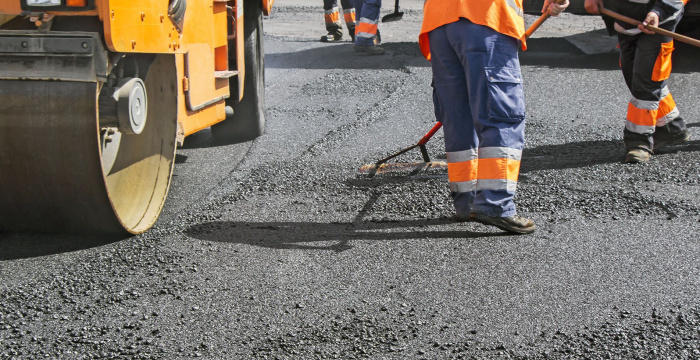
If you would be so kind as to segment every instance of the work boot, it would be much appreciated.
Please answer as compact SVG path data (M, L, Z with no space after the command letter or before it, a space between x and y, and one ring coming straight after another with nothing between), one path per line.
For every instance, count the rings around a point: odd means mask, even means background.
M509 232L521 234L527 234L532 233L536 230L536 226L533 221L527 218L518 216L500 217L488 216L483 214L473 213L470 216L471 219L482 224L494 226L498 228Z
M342 29L338 29L334 30L328 30L328 34L321 37L320 41L323 42L335 42L341 40L342 38L343 32L342 34ZM354 37L354 34L350 36Z
M357 52L362 52L366 53L370 55L381 55L385 53L384 49L382 47L375 45L366 46L358 45L354 45L353 49Z
M685 124L683 124L683 129L679 131L677 127L671 126L677 124L668 124L663 126L656 128L653 136L653 143L654 141L653 149L657 150L667 146L679 145L684 143L688 141L690 137L688 132L685 128Z
M641 148L632 148L628 150L625 159L625 163L641 163L649 161L652 153L645 149Z

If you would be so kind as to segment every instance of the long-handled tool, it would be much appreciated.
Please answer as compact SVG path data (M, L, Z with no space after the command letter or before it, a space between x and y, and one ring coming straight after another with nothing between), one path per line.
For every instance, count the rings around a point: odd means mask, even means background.
M399 9L399 0L395 0L395 3L394 12L383 17L382 18L382 22L389 22L401 20L403 16L403 11L402 13Z
M654 26L648 25L644 25L645 28L656 33L667 36L679 41L698 47L700 47L700 40L699 40L682 35L663 29ZM600 12L611 17L635 26L643 25L642 22L614 12L605 8L599 8Z
M442 127L442 123L438 121L429 132L425 134L421 140L416 144L401 150L380 160L373 164L363 165L358 172L372 176L378 173L399 170L410 170L419 171L426 168L445 167L448 165L443 162L431 162L425 145L438 130ZM422 163L385 164L387 161L411 150L419 146L424 162Z
M526 39L530 37L549 17L551 17L550 11L548 8L547 11L536 20L526 31L524 36ZM557 0L556 3L561 5L561 4L565 3L565 0Z
M412 170L412 173L416 173L424 169L435 168L447 168L447 162L431 162L425 145L442 126L442 123L438 121L425 136L416 144L403 149L380 160L373 164L368 164L364 165L359 169L359 173L363 174L367 174L371 177L377 174L394 171L403 171ZM417 147L420 149L424 162L414 163L387 164L386 162ZM528 38L551 16L548 9L544 14L539 17L526 31L524 37ZM396 4L395 13L398 12L398 0L396 0ZM566 0L557 0L557 3L562 4ZM401 12L399 18L390 21L398 20L403 14ZM394 14L391 14L384 17L382 21L386 18Z

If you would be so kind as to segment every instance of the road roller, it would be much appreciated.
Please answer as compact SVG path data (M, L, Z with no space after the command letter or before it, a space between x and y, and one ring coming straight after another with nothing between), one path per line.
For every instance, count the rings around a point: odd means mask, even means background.
M0 0L0 232L30 232L86 234L140 234L152 227L162 210L170 185L176 150L188 135L209 127L215 139L231 143L252 140L264 132L264 78L263 15L269 14L273 0Z

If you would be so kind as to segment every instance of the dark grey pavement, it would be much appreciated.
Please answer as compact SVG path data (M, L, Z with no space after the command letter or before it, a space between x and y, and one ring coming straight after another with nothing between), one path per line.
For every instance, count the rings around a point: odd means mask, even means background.
M216 145L207 130L189 139L179 152L171 194L158 226L143 235L121 240L0 233L0 358L125 359L319 359L700 358L700 241L700 145L699 50L678 45L670 88L691 133L690 144L664 150L645 165L623 165L622 127L629 96L617 65L613 42L604 36L597 18L568 16L551 20L522 56L528 120L517 202L521 214L533 218L539 227L533 235L515 236L476 223L453 223L446 172L383 175L372 178L357 173L358 168L414 143L433 126L429 63L420 56L415 39L422 15L409 0L403 22L381 26L387 56L364 56L353 52L351 43L321 44L317 40L323 33L320 7L278 0L276 12L266 22L267 133L251 144ZM441 131L427 145L432 158L445 160ZM419 151L404 154L398 161L420 161Z

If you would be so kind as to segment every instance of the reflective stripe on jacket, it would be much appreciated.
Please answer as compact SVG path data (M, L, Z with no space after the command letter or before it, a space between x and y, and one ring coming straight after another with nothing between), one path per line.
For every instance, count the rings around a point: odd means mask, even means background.
M427 0L424 5L424 16L419 41L421 51L426 58L430 60L430 48L427 33L441 26L458 21L461 18L465 18L476 24L487 26L505 35L521 40L525 49L524 33L525 35L522 0Z

